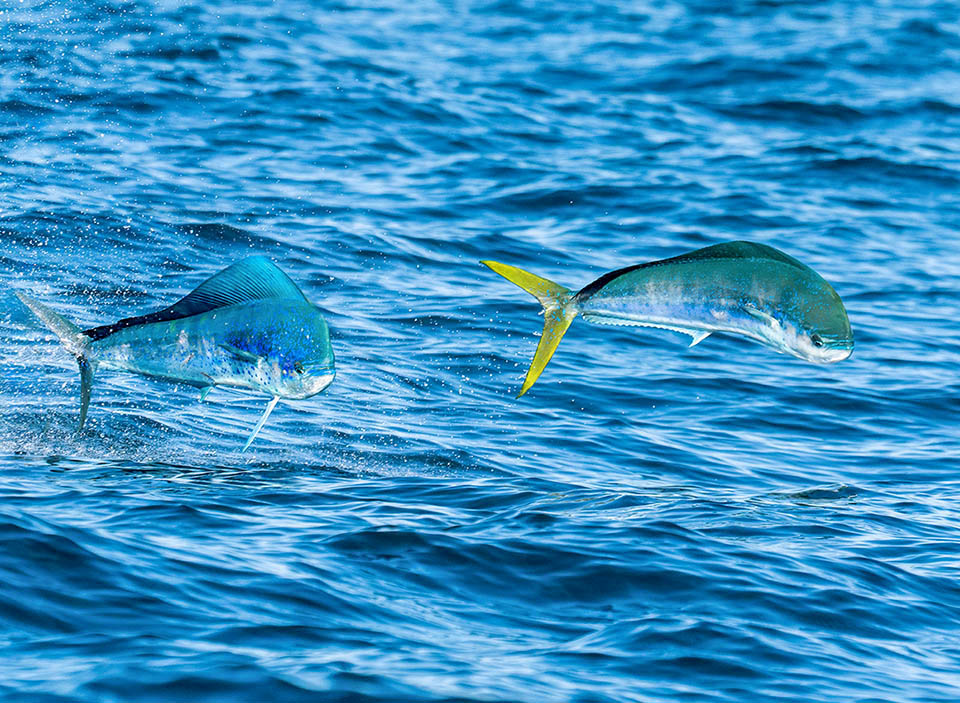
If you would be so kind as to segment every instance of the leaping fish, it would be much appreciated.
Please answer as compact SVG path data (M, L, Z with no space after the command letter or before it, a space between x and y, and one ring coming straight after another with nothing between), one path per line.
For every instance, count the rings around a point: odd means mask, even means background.
M77 358L81 379L80 430L85 424L95 371L102 368L127 371L153 378L199 387L201 402L214 386L230 386L261 391L272 397L242 450L246 450L260 431L279 399L305 399L321 392L335 379L334 356L325 319L287 275L265 257L255 256L240 261L212 276L180 301L160 311L81 331L78 327L39 302L17 292L18 298L58 336L65 349Z
M779 351L816 363L834 363L850 357L855 343L844 304L829 283L809 267L771 246L738 240L710 246L667 259L627 267L605 274L577 292L513 266L492 261L480 262L536 297L543 307L544 325L540 341L518 397L527 392L543 371L576 315L596 324L641 326L662 328L690 335L692 347L716 331L741 335Z

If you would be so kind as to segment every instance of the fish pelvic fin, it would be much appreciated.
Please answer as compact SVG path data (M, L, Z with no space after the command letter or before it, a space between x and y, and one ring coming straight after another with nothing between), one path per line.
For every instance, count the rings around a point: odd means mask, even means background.
M279 400L279 396L274 396L269 402L247 441L242 450L241 453L246 451L250 446L262 428Z
M79 327L41 303L17 291L16 295L23 304L53 332L57 335L64 348L75 357L78 363L81 378L80 409L80 420L78 431L82 431L87 415L90 400L95 367L93 360L89 356L89 345L91 340L82 333Z
M492 270L537 298L543 307L544 325L537 349L517 397L524 395L536 381L552 357L565 333L578 313L577 307L571 290L544 278L535 275L517 267L493 261L486 260L480 262Z
M712 331L704 330L696 330L689 332L692 338L689 347L693 347L697 345L712 334Z

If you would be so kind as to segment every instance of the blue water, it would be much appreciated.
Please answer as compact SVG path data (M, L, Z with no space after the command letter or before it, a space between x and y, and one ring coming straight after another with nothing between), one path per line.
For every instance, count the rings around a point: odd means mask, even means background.
M0 29L0 700L32 702L103 701L577 701L957 701L960 693L960 26L954 3L917 1L462 2L25 0L3 4ZM164 307L221 268L253 252L270 256L322 307L333 332L339 375L327 392L308 401L281 403L249 453L238 452L267 399L218 389L201 405L194 390L121 374L99 374L86 432L77 437L79 382L75 363L10 294L20 289L88 327ZM541 326L537 302L476 262L496 258L578 288L608 270L735 238L770 243L812 266L833 284L847 305L857 344L853 358L831 367L811 365L737 338L714 336L692 350L680 334L574 324L536 387L515 400Z

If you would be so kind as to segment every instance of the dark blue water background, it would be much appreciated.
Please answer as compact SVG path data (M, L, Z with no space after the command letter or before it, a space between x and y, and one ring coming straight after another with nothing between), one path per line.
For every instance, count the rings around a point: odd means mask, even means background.
M0 13L0 355L0 699L12 701L955 701L960 699L960 196L960 16L953 2L549 2L9 1ZM11 296L14 289L30 293L79 323L92 326L167 305L219 268L253 252L271 256L324 309L333 331L340 376L322 397L280 405L250 453L238 453L266 398L217 390L201 405L195 390L109 372L98 376L88 430L76 437L79 385L75 363ZM820 368L738 339L717 336L690 350L680 335L575 324L535 389L514 400L541 325L535 300L476 263L483 257L512 262L575 288L614 268L741 237L771 244L808 263L833 283L847 304L858 346L850 361Z

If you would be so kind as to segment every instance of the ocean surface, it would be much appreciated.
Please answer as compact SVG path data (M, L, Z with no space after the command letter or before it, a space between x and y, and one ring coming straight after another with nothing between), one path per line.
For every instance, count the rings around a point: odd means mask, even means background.
M830 0L485 2L246 0L9 0L0 14L0 700L30 703L216 701L817 702L960 701L960 15L954 2ZM252 253L271 257L321 307L331 327L339 376L322 396L280 404L249 453L239 453L267 398L217 389L201 404L195 390L115 372L98 374L87 429L78 436L79 379L75 362L12 295L24 291L86 327L168 306L214 272ZM771 244L810 265L832 283L847 305L857 344L850 360L820 367L720 334L691 349L681 334L575 323L535 388L515 399L542 325L536 301L477 262L496 258L577 289L606 271L738 238Z

